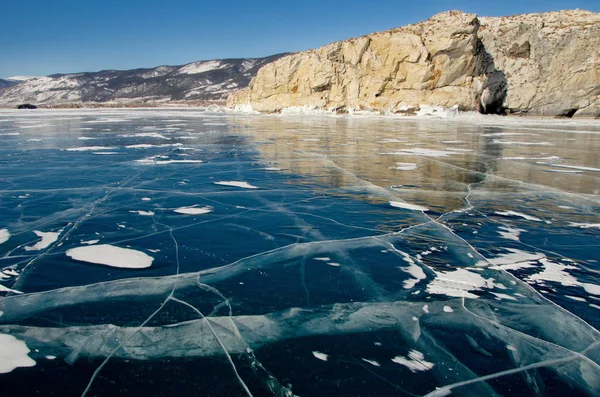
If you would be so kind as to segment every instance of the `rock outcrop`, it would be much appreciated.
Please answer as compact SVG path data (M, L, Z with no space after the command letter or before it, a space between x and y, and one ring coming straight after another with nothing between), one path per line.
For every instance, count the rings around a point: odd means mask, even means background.
M487 53L492 56L495 69L504 72L508 84L508 90L503 105L508 112L558 116L588 116L595 117L600 115L600 14L576 10L492 18L480 18L481 26L478 33Z
M417 24L330 44L321 48L286 56L260 69L248 88L232 94L227 102L231 106L250 106L259 112L276 112L288 107L309 106L340 112L359 109L395 113L409 113L417 111L423 105L450 107L455 106L462 110L479 110L485 113L525 113L538 115L595 116L599 115L600 73L600 14L583 11L567 11L499 18L483 18L457 11L449 11Z

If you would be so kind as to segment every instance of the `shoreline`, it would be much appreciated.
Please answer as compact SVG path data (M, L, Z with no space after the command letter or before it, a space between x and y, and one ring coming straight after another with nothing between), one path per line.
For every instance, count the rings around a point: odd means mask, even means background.
M136 111L140 110L153 111L199 111L203 113L224 114L234 116L254 116L292 118L303 118L326 117L363 119L402 120L410 121L425 120L468 122L478 121L483 122L487 121L491 122L504 120L509 123L517 121L524 122L528 120L548 123L573 124L580 122L587 124L600 124L600 116L596 117L582 116L578 117L552 116L521 114L508 114L504 115L484 114L475 111L453 112L449 109L443 109L440 113L412 114L398 114L364 111L341 113L318 109L309 109L287 108L280 112L274 113L263 113L237 109L225 106L223 101L200 104L171 103L167 104L139 104L123 106L124 105L109 104L100 106L77 104L77 106L42 106L35 109L17 109L13 107L6 107L0 106L0 113L17 112L24 114L31 115L37 112L74 112L81 111L85 112L102 111Z

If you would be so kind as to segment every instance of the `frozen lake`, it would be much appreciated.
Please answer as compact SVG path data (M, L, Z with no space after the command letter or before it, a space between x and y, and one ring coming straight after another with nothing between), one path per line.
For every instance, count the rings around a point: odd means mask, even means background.
M446 396L553 396L600 395L600 122L471 116L445 120L380 117L294 116L258 116L182 110L6 111L0 111L0 387L3 395L113 396L184 395L227 396Z

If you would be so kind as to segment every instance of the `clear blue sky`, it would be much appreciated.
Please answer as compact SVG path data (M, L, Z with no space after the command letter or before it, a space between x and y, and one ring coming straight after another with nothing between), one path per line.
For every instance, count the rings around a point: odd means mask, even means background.
M0 6L0 78L16 75L40 75L109 69L124 69L183 64L198 60L231 57L259 57L281 52L298 51L321 46L330 42L420 21L442 11L457 9L485 16L494 16L577 8L600 12L600 0L457 0L453 1L433 0L308 0L250 1L234 0L218 1L190 0L168 1L146 0L5 0Z

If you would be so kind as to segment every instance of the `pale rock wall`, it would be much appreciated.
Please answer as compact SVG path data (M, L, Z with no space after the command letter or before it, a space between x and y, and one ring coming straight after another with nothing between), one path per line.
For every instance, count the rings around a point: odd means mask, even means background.
M598 95L600 88L600 14L583 11L568 11L501 18L482 18L457 11L448 11L421 23L330 44L321 48L287 56L261 68L247 89L232 94L227 103L231 106L251 105L254 110L262 112L277 112L287 107L308 106L340 111L356 109L396 113L411 113L423 105L450 107L456 105L462 110L500 111L505 108L510 112L525 112L530 114L595 116L600 114Z
M495 68L504 72L508 82L508 91L504 105L509 112L525 112L538 115L559 115L600 116L600 14L584 11L574 10L493 18L480 18L481 25L479 35L488 53L493 57Z

